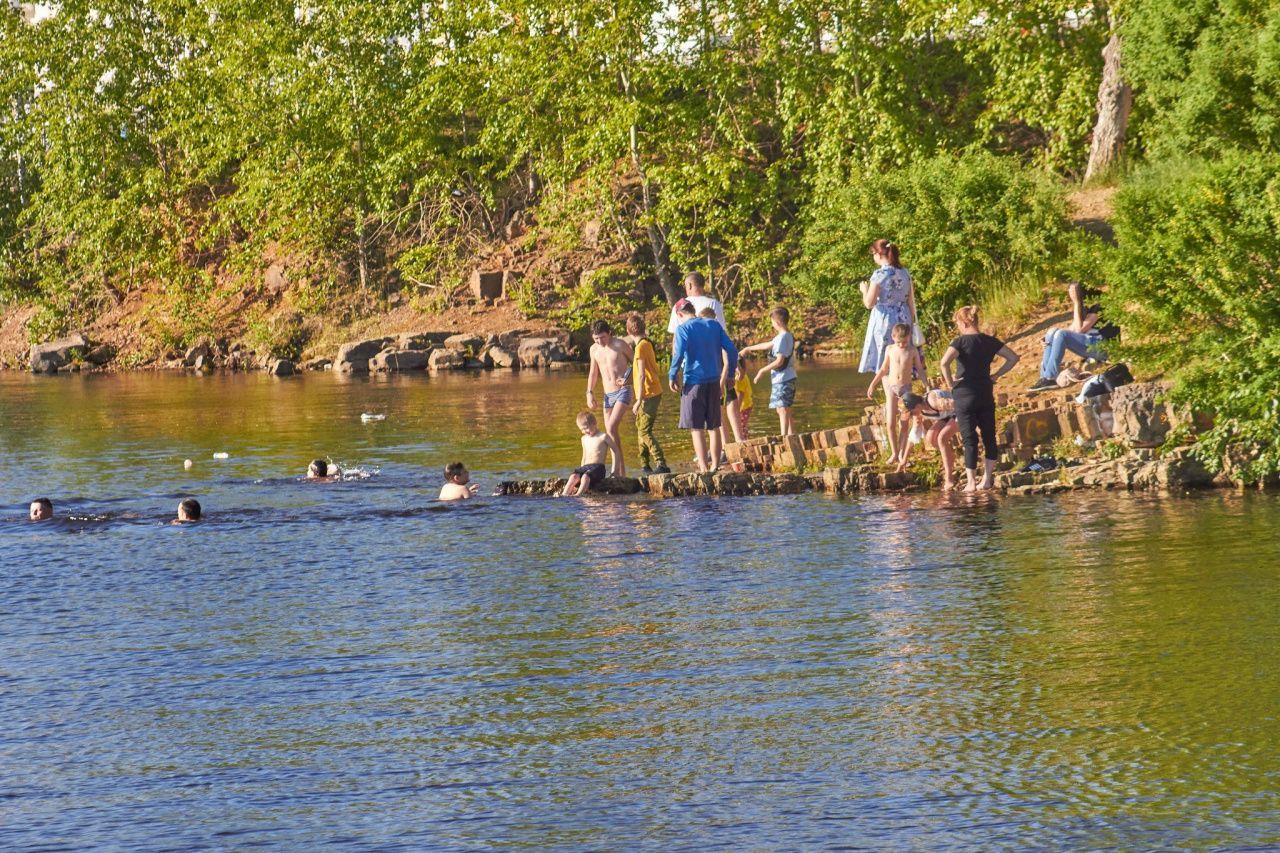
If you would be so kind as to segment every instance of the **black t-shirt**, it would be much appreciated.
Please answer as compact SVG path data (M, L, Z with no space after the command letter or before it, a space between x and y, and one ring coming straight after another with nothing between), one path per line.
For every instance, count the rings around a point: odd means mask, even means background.
M976 334L960 335L949 344L958 354L955 385L975 390L989 389L993 386L990 377L992 361L998 352L1005 346L1004 342L990 335L980 333Z
M1084 310L1084 315L1096 314L1099 318L1092 330L1098 332L1104 340L1110 340L1120 335L1120 328L1104 320L1102 306L1096 301L1101 294L1100 291L1088 288L1082 288L1082 301L1086 303Z

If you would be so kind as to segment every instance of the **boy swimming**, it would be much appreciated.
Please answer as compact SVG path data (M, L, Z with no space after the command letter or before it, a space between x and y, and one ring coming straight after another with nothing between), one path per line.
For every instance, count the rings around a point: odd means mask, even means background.
M29 519L32 521L41 521L51 519L53 514L53 506L51 500L45 496L32 501L29 507Z
M581 411L575 419L582 436L581 442L582 450L581 466L572 472L560 496L576 495L581 496L605 478L606 471L604 463L607 451L612 452L614 463L612 476L622 476L620 450L615 439L607 433L599 430L594 414L589 411Z
M202 516L202 508L199 502L193 498L189 498L181 501L177 509L177 515L173 523L175 524L199 521Z
M465 500L473 497L478 492L478 486L474 484L469 484L470 475L463 462L457 461L446 465L444 469L445 482L439 493L438 500L443 501Z

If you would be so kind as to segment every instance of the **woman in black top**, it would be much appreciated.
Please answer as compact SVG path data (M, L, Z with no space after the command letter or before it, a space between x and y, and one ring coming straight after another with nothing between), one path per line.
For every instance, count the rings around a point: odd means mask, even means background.
M942 375L952 389L958 425L963 441L968 482L965 492L992 488L994 463L999 459L996 439L994 382L1014 367L1019 360L1019 356L997 338L981 333L978 328L978 310L976 306L965 306L955 311L954 320L961 334L951 342L940 363ZM984 475L980 485L976 476L979 432L984 446ZM1001 366L993 375L991 365L997 355L1004 359ZM950 364L959 361L959 369L953 381Z

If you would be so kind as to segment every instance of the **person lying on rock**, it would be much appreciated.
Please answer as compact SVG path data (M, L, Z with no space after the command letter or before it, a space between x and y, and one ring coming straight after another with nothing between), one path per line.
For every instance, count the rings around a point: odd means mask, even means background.
M1101 361L1106 361L1105 343L1120 335L1120 328L1102 321L1102 307L1096 301L1097 291L1088 291L1078 282L1073 282L1067 287L1072 306L1072 321L1070 327L1049 329L1044 338L1044 350L1039 378L1028 390L1033 393L1061 387L1058 381L1065 353L1069 351L1081 356Z
M470 474L463 462L456 461L445 465L444 474L445 481L439 493L438 500L445 501L466 500L472 498L478 492L478 484L469 484Z
M594 414L589 411L581 411L575 419L581 434L582 455L581 466L572 472L560 496L581 496L605 478L605 464L606 452L612 452L614 463L612 476L619 477L624 475L621 465L621 452L615 439L607 433L600 431Z

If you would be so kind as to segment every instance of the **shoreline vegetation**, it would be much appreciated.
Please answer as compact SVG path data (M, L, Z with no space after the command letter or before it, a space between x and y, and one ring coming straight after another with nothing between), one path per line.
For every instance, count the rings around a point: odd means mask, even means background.
M1280 190L1280 7L1136 0L1117 18L1107 3L983 6L958 15L954 3L791 9L784 15L677 2L624 8L535 4L504 11L482 4L213 4L205 16L151 6L4 5L0 27L0 362L80 366L266 369L281 375L324 359L388 370L465 368L489 360L553 366L571 361L589 321L640 312L655 320L678 298L682 272L702 269L740 338L764 334L772 305L792 306L797 338L815 348L845 348L866 323L857 285L873 271L865 255L873 238L892 238L913 278L927 340L942 340L954 308L974 303L1005 332L1033 332L1070 279L1101 290L1105 313L1125 331L1111 355L1160 385L1170 410L1212 412L1214 421L1173 433L1210 472L1262 483L1280 474ZM47 355L33 348L83 334ZM458 335L481 345L445 345Z

